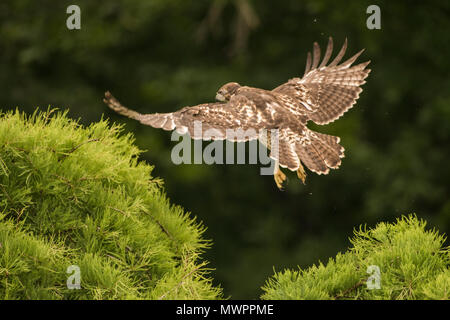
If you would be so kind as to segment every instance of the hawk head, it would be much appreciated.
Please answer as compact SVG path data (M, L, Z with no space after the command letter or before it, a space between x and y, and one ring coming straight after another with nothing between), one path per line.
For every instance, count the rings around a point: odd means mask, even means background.
M224 85L217 91L216 96L216 100L222 102L229 101L232 95L235 94L236 90L241 87L240 84L239 84L235 82L231 82Z

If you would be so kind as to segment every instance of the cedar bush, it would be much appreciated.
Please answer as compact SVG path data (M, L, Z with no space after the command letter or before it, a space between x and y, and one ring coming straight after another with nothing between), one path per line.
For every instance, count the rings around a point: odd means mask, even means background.
M163 182L151 176L152 166L137 160L140 152L134 144L132 135L121 135L122 127L102 120L85 128L67 117L67 112L49 110L28 116L17 111L0 114L0 299L222 299L222 289L213 286L204 260L199 256L211 243L201 238L205 228L181 208L170 204L162 189ZM396 220L396 224L380 223L373 229L359 227L351 241L353 247L324 264L320 263L304 270L277 272L263 287L262 299L450 299L450 248L443 247L445 238L434 230L426 230L426 223L413 215ZM81 271L81 289L69 289L67 267L77 265ZM367 268L374 264L380 268L380 288L369 290Z
M445 238L434 230L425 230L426 223L413 215L400 218L395 224L380 223L374 229L360 228L354 232L354 237L350 240L353 247L343 254L339 253L335 259L330 259L326 265L320 263L304 270L287 270L277 273L267 281L263 289L262 299L450 299L450 247L443 247ZM370 265L378 266L380 271L380 283L379 289L373 288L374 281L369 279L373 274L367 274Z
M137 160L140 152L133 142L132 135L120 135L122 127L102 120L85 128L67 117L67 112L36 112L29 117L17 111L0 114L0 299L216 299L222 297L222 289L212 286L205 260L198 257L210 243L201 238L204 228L179 207L171 205L162 190L162 181L151 176L152 167ZM72 265L79 266L81 273L81 289L67 289L68 276L67 268Z

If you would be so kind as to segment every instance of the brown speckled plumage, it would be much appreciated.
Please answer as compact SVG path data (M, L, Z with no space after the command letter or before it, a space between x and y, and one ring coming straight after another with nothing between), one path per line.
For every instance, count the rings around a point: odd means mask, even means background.
M277 161L281 167L286 167L293 171L302 170L302 161L310 170L319 174L327 174L330 168L334 169L338 168L344 155L344 148L339 144L340 138L312 131L305 126L309 120L321 125L335 121L353 106L358 98L370 69L365 69L370 61L352 66L363 50L340 64L347 47L347 39L335 58L327 65L332 55L333 45L332 39L330 38L322 61L320 61L320 49L318 44L314 43L312 55L308 52L305 72L302 78L294 78L272 90L266 90L239 85L233 82L225 85L218 91L216 97L220 102L202 104L184 108L172 113L141 114L124 107L107 91L104 101L116 112L137 120L146 125L167 130L176 130L180 133L188 132L193 139L226 139L234 141L245 141L259 139L262 143L271 147L263 130L278 129L278 152L271 152L271 157ZM240 136L230 135L231 131L240 129L246 133ZM201 122L203 128L195 133L194 126L195 121Z

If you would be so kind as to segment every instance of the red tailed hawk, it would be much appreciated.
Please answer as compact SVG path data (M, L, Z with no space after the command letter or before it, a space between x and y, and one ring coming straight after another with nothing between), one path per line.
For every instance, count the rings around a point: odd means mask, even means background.
M340 64L347 47L347 40L333 61L327 64L331 57L333 46L332 38L330 36L324 56L320 63L320 47L315 41L312 54L308 52L305 72L302 78L294 78L272 90L267 90L240 85L234 82L228 83L221 87L215 96L218 102L201 104L170 113L140 114L121 105L110 93L106 91L104 102L114 111L156 128L167 130L176 130L180 133L188 132L193 139L225 139L233 141L246 141L258 139L271 150L270 157L275 160L274 179L280 190L286 177L279 166L295 171L300 179L305 182L306 175L302 163L309 169L318 174L328 174L329 169L338 169L344 156L344 149L339 143L339 137L312 131L307 126L308 120L320 125L327 124L339 118L354 105L362 90L360 86L365 83L365 79L371 70L366 68L370 61L351 66L364 49ZM274 148L271 144L270 134L275 129L277 133L277 152L272 152ZM239 129L244 130L245 135L240 137L229 133ZM201 130L194 130L195 121L200 121L202 125Z

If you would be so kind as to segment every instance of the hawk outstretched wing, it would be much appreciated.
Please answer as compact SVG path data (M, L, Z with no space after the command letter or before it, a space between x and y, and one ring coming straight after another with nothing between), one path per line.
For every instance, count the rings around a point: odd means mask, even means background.
M294 97L296 102L296 112L300 114L306 114L310 120L321 125L329 123L336 120L354 105L362 89L359 87L365 83L365 79L371 71L365 67L371 62L369 61L353 66L351 66L361 54L365 50L362 50L344 62L339 64L343 57L347 48L347 38L343 46L337 55L331 63L327 65L332 54L333 44L332 38L330 36L324 57L320 65L320 48L316 41L314 44L312 60L311 55L308 51L305 72L303 78L294 78L274 89L273 91L290 97Z
M196 139L211 140L223 140L225 139L236 142L242 142L257 139L259 138L259 130L267 127L274 126L274 122L267 119L263 111L254 102L243 95L235 95L227 102L207 103L181 109L172 113L141 114L125 107L116 99L112 96L110 92L106 92L104 101L112 109L118 113L139 121L143 124L166 130L175 130L181 134L188 132L191 138Z

